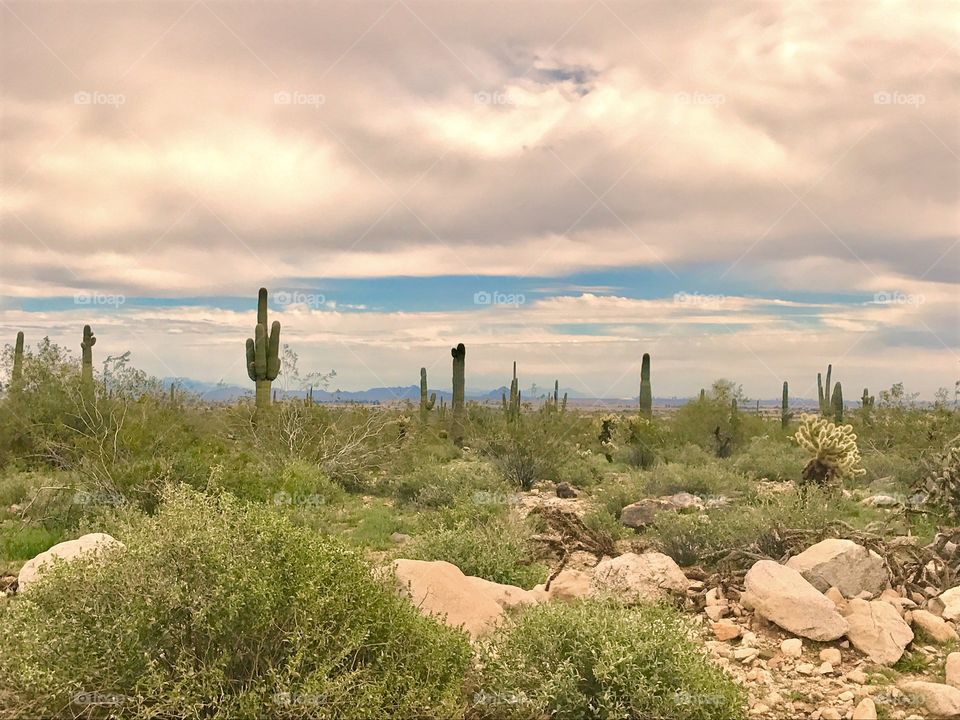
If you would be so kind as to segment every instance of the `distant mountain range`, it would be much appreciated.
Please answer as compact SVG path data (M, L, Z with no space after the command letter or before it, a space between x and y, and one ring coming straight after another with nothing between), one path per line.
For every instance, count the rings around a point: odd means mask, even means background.
M408 386L378 387L354 391L335 390L329 391L314 389L313 393L314 401L320 403L343 403L386 404L409 401L419 403L420 390L418 384ZM161 380L165 385L176 383L178 387L200 397L207 402L231 402L239 398L253 396L253 387L213 383L181 377L166 377ZM598 403L614 406L627 406L637 403L636 398L595 398L573 390L560 388L560 395L566 392L571 406L593 405ZM467 399L483 402L499 403L503 394L509 394L509 387L503 386L486 392L466 393ZM678 407L688 402L692 397L654 397L654 404L661 407ZM527 389L521 389L522 396L528 401L540 401L546 396L546 388ZM277 398L305 398L306 390L282 390L279 386L275 386ZM791 408L816 407L816 401L809 399L791 398ZM760 407L780 407L780 398L760 400ZM436 391L438 402L441 397L449 405L452 395L451 391L431 390L431 394Z

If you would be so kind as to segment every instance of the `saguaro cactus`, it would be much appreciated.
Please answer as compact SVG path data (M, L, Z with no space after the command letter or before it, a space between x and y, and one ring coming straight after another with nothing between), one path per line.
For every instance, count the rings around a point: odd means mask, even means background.
M642 357L640 393L639 398L640 412L648 418L652 417L652 393L650 377L650 354L644 353Z
M510 386L510 392L509 401L505 406L508 421L512 422L519 418L520 408L520 394L517 373L516 360L513 363L513 374Z
M786 429L788 426L791 414L789 411L789 405L788 382L784 380L782 388L781 411L781 422L782 428Z
M274 321L268 334L268 317L267 313L268 297L266 288L260 288L258 300L258 316L254 338L248 338L246 342L246 361L249 378L255 382L256 392L256 405L258 409L268 407L271 401L271 383L277 377L280 367L279 349L280 345L280 322Z
M436 393L430 394L429 401L427 396L428 392L427 377L427 372L425 367L421 367L420 372L420 418L422 422L426 422L429 411L433 409L436 399Z
M22 368L24 349L24 332L18 331L16 339L11 380L12 384L18 383L22 378Z
M92 347L96 343L96 339L90 325L85 325L83 329L83 340L81 344L82 355L81 376L81 383L85 392L92 393L93 389L93 376Z
M831 405L832 401L831 388L831 384L832 364L828 364L828 366L824 385L822 376L819 372L817 377L818 387L818 397L820 414L824 416L830 416L834 413Z
M843 400L841 383L839 382L835 384L831 400L832 412L833 419L835 423L841 423L843 419Z
M875 398L873 396L869 395L868 388L864 387L861 399L861 407L865 409L873 407Z
M464 431L465 395L465 345L461 343L451 350L453 361L453 373L452 420L451 435L454 442L458 445L462 444Z

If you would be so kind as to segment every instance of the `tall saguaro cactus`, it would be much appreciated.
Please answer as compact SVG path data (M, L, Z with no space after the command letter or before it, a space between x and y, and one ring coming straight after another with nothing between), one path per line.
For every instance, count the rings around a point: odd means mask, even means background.
M517 375L517 371L516 360L513 363L513 375L510 386L510 392L509 403L506 409L507 413L507 418L509 422L515 421L519 418L520 410L520 393Z
M782 428L786 429L788 426L791 414L789 411L789 401L788 382L784 380L782 388L781 411L781 422Z
M642 359L640 393L639 398L640 412L648 418L652 417L652 393L650 375L650 357L649 353L644 353Z
M463 440L464 428L465 400L465 347L463 343L459 343L456 347L451 349L453 372L452 385L453 389L452 404L452 423L451 434L453 441L460 446Z
M425 367L421 367L420 372L420 418L423 423L427 421L429 411L433 409L436 399L436 393L431 393L428 401L427 371Z
M92 348L96 342L96 338L89 324L83 327L83 340L81 343L82 356L81 373L81 384L85 393L92 393L94 388L93 373Z
M839 382L835 384L831 400L833 420L837 424L842 423L844 407L843 400L841 383Z
M868 388L864 387L863 393L861 397L861 406L863 409L872 408L874 405L875 398L869 394Z
M269 407L271 401L271 385L278 375L280 367L279 349L280 345L280 322L274 321L268 334L267 330L268 316L268 294L266 288L260 288L258 299L258 315L254 338L248 338L246 342L246 360L248 375L255 383L256 391L256 405L257 409Z
M832 404L831 385L832 364L828 364L824 386L823 378L819 372L817 377L818 387L818 397L820 412L821 416L829 416L833 414Z
M24 332L18 331L16 339L11 380L12 384L18 384L22 378L22 369L24 349Z

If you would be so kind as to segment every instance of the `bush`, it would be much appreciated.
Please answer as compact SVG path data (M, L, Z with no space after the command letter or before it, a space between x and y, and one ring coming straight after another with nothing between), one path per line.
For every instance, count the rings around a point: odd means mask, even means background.
M80 693L112 693L120 704L111 709L120 717L297 718L309 717L446 716L460 711L463 679L471 653L464 635L421 616L414 607L375 579L360 557L340 544L294 527L270 508L245 506L228 496L210 498L182 489L167 492L156 516L140 518L120 534L127 551L108 553L100 563L90 559L57 566L27 592L0 606L0 686L7 691L3 711L10 717L88 717L94 708L71 702Z
M525 522L505 512L485 511L477 506L467 514L463 509L440 515L433 528L427 531L416 543L413 554L416 559L429 560L444 560L455 565L466 574L481 577L495 582L516 585L528 589L546 580L546 566L534 561L534 548L529 539L530 531ZM483 495L479 500L496 500L496 495Z
M689 626L677 611L659 606L625 607L599 600L539 605L526 610L481 645L477 686L470 712L472 717L495 720L573 719L654 718L661 720L736 720L744 717L745 696L735 683L710 661L698 647Z
M800 482L802 469L807 460L807 456L799 446L784 439L778 439L767 436L759 436L752 439L744 450L733 459L733 467L739 472L756 479L763 479Z
M714 496L749 490L751 485L745 476L734 470L727 461L719 461L715 459L709 463L699 466L690 467L679 463L663 464L654 467L645 477L645 490L647 495L670 495L681 492L693 494L705 499Z

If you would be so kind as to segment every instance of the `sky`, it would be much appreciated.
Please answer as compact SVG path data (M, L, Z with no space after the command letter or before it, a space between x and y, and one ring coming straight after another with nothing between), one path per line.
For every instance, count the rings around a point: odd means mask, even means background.
M796 397L815 396L816 374L831 363L849 398L901 382L925 398L960 378L960 4L945 1L743 2L380 1L251 3L202 0L108 3L3 0L0 4L0 340L23 330L30 345L45 336L78 351L83 323L93 324L99 357L130 350L134 363L152 374L245 384L244 341L254 331L257 288L271 290L271 312L304 371L336 369L340 389L415 384L424 365L435 388L450 388L450 346L466 343L468 393L502 386L516 359L523 384L553 384L596 397L630 397L638 392L641 355L651 353L655 396L691 396L721 376L742 384L749 397L776 398L785 379Z

